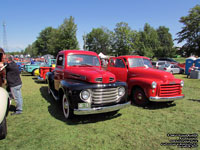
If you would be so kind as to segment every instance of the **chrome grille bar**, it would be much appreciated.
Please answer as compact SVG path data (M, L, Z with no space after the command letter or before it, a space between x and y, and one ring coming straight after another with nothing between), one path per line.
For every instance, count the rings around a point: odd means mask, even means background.
M93 89L92 92L92 102L95 104L105 104L115 102L118 100L118 89L116 88L107 88L103 89Z

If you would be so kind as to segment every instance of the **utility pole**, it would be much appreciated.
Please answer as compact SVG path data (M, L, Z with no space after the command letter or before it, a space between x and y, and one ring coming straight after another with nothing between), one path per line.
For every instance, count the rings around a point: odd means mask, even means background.
M7 41L6 30L6 24L7 23L3 22L3 47L5 52L8 51Z

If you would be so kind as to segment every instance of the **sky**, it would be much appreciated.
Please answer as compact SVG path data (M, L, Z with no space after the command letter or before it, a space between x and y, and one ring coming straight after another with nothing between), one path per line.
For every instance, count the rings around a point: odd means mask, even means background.
M15 51L24 50L27 46L35 41L41 31L50 26L57 29L63 22L65 18L74 17L77 28L77 38L81 49L83 49L83 35L91 32L93 28L105 27L113 31L117 23L122 22L126 22L132 30L141 31L146 23L150 24L150 26L156 29L160 26L168 27L173 39L177 38L177 33L182 30L183 24L179 22L180 18L188 15L189 10L199 3L200 5L200 0L1 0L0 3L0 47L3 47L3 37L4 33L3 22L5 22L6 36L8 52ZM175 40L175 46L181 46L182 43L178 44Z

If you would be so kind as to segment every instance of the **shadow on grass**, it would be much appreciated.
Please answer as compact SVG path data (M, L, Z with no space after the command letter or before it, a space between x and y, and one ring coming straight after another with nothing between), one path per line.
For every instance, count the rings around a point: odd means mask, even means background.
M200 100L194 99L188 99L188 100L196 102L200 102Z
M52 96L48 94L48 87L46 86L42 86L40 89L41 94L46 101L51 105L48 106L48 110L51 115L55 118L64 122L65 122L69 125L73 125L82 124L93 123L108 120L121 116L121 114L116 112L112 112L99 114L89 115L79 115L81 116L76 115L73 119L67 120L65 119L62 111L62 107L60 102L55 101L53 97Z
M32 76L32 74L20 74L23 76Z
M150 102L147 106L143 106L144 109L155 110L156 109L160 109L172 107L176 106L177 105L173 102L170 103L169 101L169 103L165 102ZM137 106L139 105L131 104L137 107L143 107L141 106Z

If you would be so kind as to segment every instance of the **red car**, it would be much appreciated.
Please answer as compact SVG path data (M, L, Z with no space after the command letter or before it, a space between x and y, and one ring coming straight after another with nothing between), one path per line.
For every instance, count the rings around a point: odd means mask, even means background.
M127 83L123 82L116 81L116 78L114 74L110 72L101 69L101 65L99 56L94 52L89 51L73 50L67 50L63 51L60 51L57 56L56 66L53 72L47 72L46 77L48 84L48 92L53 95L54 99L62 102L62 108L65 119L71 118L76 116L73 115L81 115L102 113L109 112L116 112L120 109L130 105L130 103L127 98Z
M182 88L184 84L183 80L177 79L170 73L156 69L153 68L150 59L146 57L140 56L118 56L120 57L116 57L110 58L107 68L107 70L111 72L116 75L116 80L121 81L127 82L128 86L128 94L130 99L138 105L144 106L148 104L150 101L157 102L171 102L178 99L184 98L184 94L182 94Z

